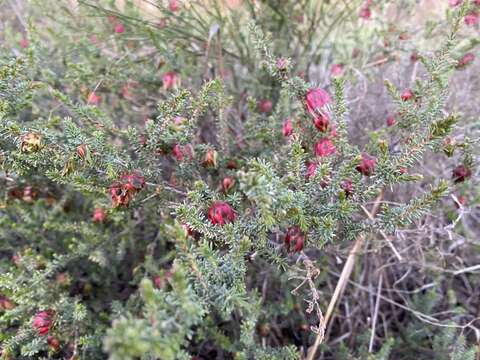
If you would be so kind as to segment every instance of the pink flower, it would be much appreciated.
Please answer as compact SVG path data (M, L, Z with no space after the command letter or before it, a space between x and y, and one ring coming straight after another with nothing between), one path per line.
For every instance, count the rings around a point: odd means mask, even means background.
M101 101L101 97L94 92L91 92L88 97L87 100L87 104L92 105L99 105Z
M371 18L372 13L369 7L368 6L364 6L360 11L359 15L362 19L367 20Z
M467 26L474 26L478 24L479 22L479 14L476 12L471 12L464 17L464 21Z
M92 220L93 222L98 223L103 223L106 219L107 214L103 208L95 208L93 213Z
M236 217L236 214L228 203L219 201L212 204L208 212L208 217L213 225L217 225L217 224L222 226L226 224L234 221Z
M404 101L407 101L413 98L414 97L414 93L409 89L407 89L403 91L401 95L401 99Z
M332 76L337 76L342 75L344 69L344 65L342 64L336 63L331 66L331 68L330 72Z
M46 335L49 331L53 323L52 317L54 313L53 312L52 310L46 310L48 311L43 311L39 312L35 315L33 319L32 324L35 329L41 335Z
M288 67L288 63L289 63L287 59L282 57L279 57L276 62L276 66L277 70L282 71L286 70Z
M119 34L124 32L125 31L125 27L124 27L123 23L120 23L120 22L116 24L114 28L114 32Z
M167 90L178 87L180 83L180 77L177 73L173 71L169 71L162 76L163 88L165 90Z
M91 34L89 37L89 39L92 44L96 44L98 41L97 35L95 34Z
M25 38L22 38L19 43L20 47L24 49L28 48L29 44L29 40Z
M307 166L307 171L305 177L308 179L314 176L315 176L318 165L318 164L314 162L309 162Z
M233 186L235 182L235 180L231 177L228 176L224 178L222 182L222 187L224 192L228 192Z
M184 157L184 152L182 148L179 144L175 144L173 148L172 149L172 153L174 157L175 157L177 161L182 161Z
M286 246L289 251L294 252L298 252L303 250L305 241L305 236L302 232L298 226L294 226L287 229L284 240Z
M376 158L372 157L365 153L362 153L360 163L356 168L357 171L366 176L369 176L373 174L375 170L376 166Z
M325 157L335 153L336 152L336 148L332 141L328 138L322 138L316 143L314 147L314 151L315 155L322 157Z
M393 126L396 122L395 118L392 116L388 116L386 122L388 127L389 127Z
M288 137L292 135L293 133L293 128L292 121L289 119L283 123L282 130L282 132L284 137Z
M320 88L312 88L307 91L305 99L306 106L309 113L313 116L315 116L322 113L322 108L326 105L332 101L328 93L324 90Z
M273 104L271 100L265 99L258 102L258 108L261 113L267 113L271 112L273 108Z
M466 53L458 62L456 67L459 69L463 68L473 62L475 58L475 55L472 53Z
M463 0L449 0L449 4L452 8L453 7L457 6L461 4Z
M329 124L329 118L327 114L325 112L324 114L320 114L313 119L313 122L315 126L319 131L323 132L327 131Z
M180 4L178 0L170 0L169 3L169 10L173 12L175 12L179 10L180 6Z

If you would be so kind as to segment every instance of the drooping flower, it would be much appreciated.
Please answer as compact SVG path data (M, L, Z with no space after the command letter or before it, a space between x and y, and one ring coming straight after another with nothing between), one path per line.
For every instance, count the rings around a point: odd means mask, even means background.
M35 314L33 318L32 325L35 330L41 335L45 335L49 332L52 325L53 325L53 320L52 318L54 314L55 313L51 310L47 310L45 311L41 311Z
M175 144L172 149L172 153L173 155L177 161L182 161L184 157L184 153L182 148L179 144Z
M180 8L180 2L177 0L170 0L169 3L169 10L173 12L175 12L179 10Z
M20 47L24 49L28 48L29 46L29 40L25 38L22 38L19 43Z
M178 87L180 83L180 76L174 71L170 71L163 74L162 79L163 85L163 89L166 90L172 89Z
M463 182L470 177L471 177L472 173L471 169L470 169L466 166L462 164L454 168L452 172L452 177L455 183L458 183Z
M325 157L333 154L336 152L336 148L332 141L328 138L322 138L316 143L314 147L314 151L315 155L322 157Z
M87 157L88 153L88 146L85 144L81 144L77 146L76 151L79 158L83 160Z
M324 90L320 88L313 88L308 90L305 97L305 101L307 109L310 114L315 117L323 113L323 107L331 102L330 95Z
M372 157L365 153L362 153L360 163L355 169L365 176L369 176L373 174L375 170L376 166L376 158Z
M217 165L217 161L218 153L214 149L210 148L206 151L202 165L206 167L216 167Z
M293 133L293 128L292 121L289 119L285 121L282 126L282 133L284 137L288 137L292 135Z
M318 165L316 162L311 162L307 164L307 171L305 177L308 179L314 176L315 176Z
M119 181L115 183L109 188L109 192L111 196L113 207L123 206L128 206L131 200L145 185L145 181L143 177L136 173L126 173L120 177Z
M365 6L360 10L359 15L360 17L365 20L369 20L370 19L372 14L371 10L369 6Z
M97 106L99 105L101 101L101 97L94 92L91 92L88 97L87 100L87 104L91 105L95 105Z
M298 252L303 250L305 241L305 236L298 226L294 226L287 229L284 241L288 251L294 252Z
M226 224L234 221L236 217L235 213L231 206L225 202L220 201L213 203L209 209L208 213L208 217L213 225L220 225L222 226Z
M115 24L114 28L114 32L118 34L124 33L125 29L125 28L123 24L124 23L119 22Z

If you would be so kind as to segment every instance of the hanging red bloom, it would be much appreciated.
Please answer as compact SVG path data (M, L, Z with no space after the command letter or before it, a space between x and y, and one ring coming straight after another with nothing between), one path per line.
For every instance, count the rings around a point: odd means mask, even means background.
M302 232L298 226L294 226L287 229L284 241L288 251L294 252L298 252L303 250L305 241L305 236Z
M235 212L232 208L228 203L219 201L212 204L209 210L208 215L209 219L213 225L217 225L217 224L222 226L235 220L236 216Z

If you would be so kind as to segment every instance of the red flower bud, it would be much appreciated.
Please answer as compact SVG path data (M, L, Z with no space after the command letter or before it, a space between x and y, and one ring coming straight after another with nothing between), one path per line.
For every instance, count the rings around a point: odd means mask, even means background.
M260 112L263 113L267 113L271 112L273 108L273 104L271 100L265 99L260 101L259 101L257 105Z
M24 49L28 48L29 44L29 40L25 38L22 38L19 43L20 47Z
M322 132L326 132L328 128L329 124L329 118L327 114L325 113L323 114L318 114L313 120L313 122L315 126L318 130Z
M92 105L99 105L101 101L101 97L96 94L95 92L91 92L88 97L87 100L87 104Z
M332 141L330 139L326 138L322 138L316 143L314 147L314 151L315 155L322 157L325 157L335 153L336 152L336 148Z
M46 335L49 331L53 323L52 316L53 318L54 313L51 309L46 311L42 311L37 313L33 318L32 324L34 329L41 335Z
M376 158L372 157L365 153L362 153L360 163L355 169L365 176L369 176L373 174L375 170L376 164Z
M464 17L464 21L467 26L474 26L478 24L479 22L479 14L476 12L471 12Z
M218 155L216 150L210 148L206 151L204 159L202 164L206 167L216 167L217 163L217 157Z
M119 23L116 24L114 28L114 32L119 34L124 32L125 30L125 28L123 24L119 22Z
M172 149L172 153L174 157L175 157L177 161L182 161L184 157L184 153L182 148L179 144L175 144L173 148Z
M344 69L344 65L342 64L336 63L331 66L331 68L330 72L332 76L337 76L342 75Z
M212 204L209 210L208 215L209 219L213 225L217 225L217 224L222 226L226 224L234 221L236 217L236 214L228 203L219 201Z
M307 166L306 178L308 179L314 176L315 176L318 165L318 164L314 162L310 162Z
M175 12L179 10L180 6L180 4L178 0L170 0L169 3L169 10L173 12Z
M472 172L469 168L462 164L463 165L459 165L453 169L452 176L453 179L455 183L458 183L463 182L470 177L471 177L472 173Z
M121 176L121 177L119 182L115 183L109 188L109 192L111 196L113 206L117 207L121 205L123 206L127 206L136 193L142 189L145 185L145 181L143 177L138 174L134 173L128 173Z
M348 179L345 180L341 182L341 188L344 192L347 198L353 194L353 184L352 180Z
M92 220L93 222L98 223L103 223L106 219L107 215L104 209L102 208L95 208L93 213Z
M287 229L285 236L285 244L288 250L289 251L294 252L298 252L303 250L305 241L305 236L302 232L298 226L294 226Z
M178 87L180 84L180 77L177 73L173 71L169 71L162 76L163 88L165 90L167 90Z
M472 53L466 53L458 62L456 67L457 69L461 69L465 67L474 61L475 57L476 56Z
M407 89L403 91L401 95L401 99L404 101L407 101L413 98L414 96L414 95L412 91L413 90Z
M60 347L60 343L58 339L52 336L48 336L47 338L47 342L50 347L54 350L58 350Z
M222 182L223 191L226 192L228 192L233 186L235 182L235 180L231 177L225 177Z
M288 137L292 135L293 133L293 128L292 121L289 119L283 123L282 130L282 132L284 137Z
M371 18L372 13L369 7L368 6L364 6L360 11L359 15L362 19L367 20Z
M305 99L306 106L308 111L311 115L315 117L320 114L322 114L322 108L326 105L331 102L331 98L327 92L320 88L312 88L307 91Z
M85 159L88 153L88 148L86 144L82 144L76 147L77 154L81 160Z
M386 122L388 127L389 127L393 126L396 122L394 117L393 116L389 116L388 118L387 116L387 120Z

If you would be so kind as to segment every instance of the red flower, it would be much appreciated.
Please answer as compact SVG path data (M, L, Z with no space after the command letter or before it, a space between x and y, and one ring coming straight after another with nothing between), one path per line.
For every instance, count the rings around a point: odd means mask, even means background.
M473 62L475 58L475 55L472 53L466 53L458 62L456 68L459 69L463 68Z
M123 206L127 206L136 193L140 191L145 185L145 181L143 177L135 173L127 173L121 177L119 182L113 184L109 189L112 201L113 207Z
M217 151L211 148L209 148L206 152L204 158L203 163L202 161L203 166L208 167L216 167L217 163L217 159L218 155Z
M332 76L338 76L342 74L344 69L344 65L342 64L336 63L331 66L331 68L330 72Z
M479 14L476 12L471 12L464 17L464 21L467 26L474 26L478 24L479 22Z
M173 12L175 12L179 10L180 6L180 4L178 0L170 0L169 3L169 10Z
M324 114L320 114L313 119L313 122L315 126L318 130L322 132L326 132L328 128L329 124L329 118L327 114L325 112Z
M49 331L53 323L52 317L53 317L54 312L51 310L46 310L48 311L43 311L39 312L35 315L33 319L32 324L35 329L41 335L46 335Z
M335 145L333 143L330 139L326 138L322 138L316 143L314 147L314 151L315 155L322 157L325 157L335 153L336 149Z
M232 177L228 177L228 176L224 178L222 182L223 191L226 192L228 192L233 186L235 182L235 181Z
M393 116L389 116L388 118L387 116L387 120L386 122L388 127L389 127L393 126L396 122L395 118Z
M47 338L47 342L50 347L54 350L58 350L60 347L60 343L58 339L52 336L48 336Z
M273 108L273 104L271 100L265 99L258 102L258 108L261 113L267 113L271 112Z
M289 119L283 123L282 130L282 132L284 137L288 137L292 135L293 134L293 130L292 121Z
M321 88L312 88L307 91L305 99L307 109L312 116L316 116L322 113L322 108L331 101L329 94Z
M344 192L346 196L347 197L351 196L353 192L353 184L352 180L348 179L345 180L341 182L341 188Z
M355 169L365 176L369 176L373 174L375 170L376 164L376 158L372 157L365 153L362 153L360 163Z
M163 87L164 90L167 90L178 87L180 83L180 77L177 73L173 71L170 71L165 73L162 77Z
M362 19L367 20L371 18L372 13L369 7L368 6L364 6L360 11L359 15Z
M20 47L24 49L27 48L28 48L29 44L29 40L25 38L22 38L19 43Z
M184 153L181 146L179 144L175 144L173 148L172 149L172 153L176 160L181 161L182 161L184 157Z
M93 213L92 220L93 222L98 223L103 223L106 219L107 215L104 209L102 208L95 208Z
M95 92L91 92L88 97L87 100L87 104L92 105L99 105L101 101L101 97L96 94Z
M412 91L413 90L407 89L403 91L401 95L401 99L404 101L407 101L413 98L414 96L414 95Z
M470 177L471 177L472 173L472 172L469 168L462 164L453 169L452 176L453 179L455 183L463 182Z
M318 165L318 164L314 162L310 162L307 166L306 178L308 179L314 176L315 176Z
M298 252L302 250L303 250L305 241L305 236L302 232L298 226L294 226L287 229L284 241L288 251L294 252Z
M119 23L116 24L114 28L114 32L119 34L124 32L125 30L125 28L123 24L119 22Z
M226 224L234 221L236 217L236 214L228 203L219 201L212 204L208 212L208 218L214 226L218 224L222 226Z

